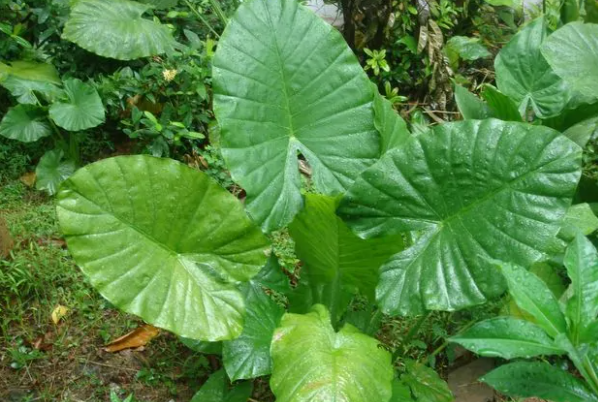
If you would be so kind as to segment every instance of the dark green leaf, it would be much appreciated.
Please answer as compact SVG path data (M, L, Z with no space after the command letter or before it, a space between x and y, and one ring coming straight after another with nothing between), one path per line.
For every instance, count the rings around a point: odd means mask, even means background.
M459 111L463 117L464 120L478 119L479 120L490 117L490 111L487 104L463 87L455 83L455 98Z
M595 138L598 134L598 117L585 120L567 129L563 134L582 147L585 147L590 139Z
M284 273L283 269L280 265L277 257L272 253L266 264L256 276L252 280L252 282L258 283L277 292L285 294L289 292L291 288L288 276Z
M401 146L410 136L406 123L403 119L394 109L391 102L386 99L377 92L375 88L374 108L375 118L374 123L376 128L380 134L382 143L382 153L384 153L391 149Z
M23 142L33 142L52 134L51 129L47 121L47 116L43 109L32 105L18 105L9 109L0 122L0 135L7 138L17 140Z
M398 379L395 379L392 384L392 396L389 402L416 402L412 397L410 388L408 386Z
M198 352L207 354L211 354L222 355L222 342L210 342L191 339L189 338L179 337L180 341L186 346L192 350Z
M253 387L251 382L242 382L229 389L225 374L223 370L219 370L211 375L208 380L196 394L192 397L191 402L246 402L251 396Z
M49 114L53 121L59 126L70 131L79 131L95 127L103 123L105 118L104 107L97 91L91 86L77 79L69 79L64 81L64 91L66 98L64 102L56 102L51 105L49 109Z
M446 382L440 378L434 370L422 364L412 360L407 359L405 362L405 374L401 374L401 381L408 386L418 402L452 402L454 398Z
M39 190L45 190L51 195L56 193L61 183L71 176L76 171L76 164L71 160L67 159L63 160L64 155L63 151L58 149L46 152L40 160L36 168L36 188Z
M522 118L517 106L513 100L499 91L494 87L490 85L485 85L481 96L486 100L487 104L491 111L493 117L507 121L514 121L521 122Z
M413 137L405 146L387 153L379 162L363 174L350 189L341 203L339 213L359 235L366 238L392 235L400 232L421 231L413 247L392 257L381 269L381 279L377 289L377 297L385 312L393 314L416 314L428 309L454 310L485 302L487 298L499 295L505 288L500 274L486 258L494 258L529 266L551 248L580 176L580 148L557 132L546 128L491 119L483 121L470 120L437 126L431 132Z

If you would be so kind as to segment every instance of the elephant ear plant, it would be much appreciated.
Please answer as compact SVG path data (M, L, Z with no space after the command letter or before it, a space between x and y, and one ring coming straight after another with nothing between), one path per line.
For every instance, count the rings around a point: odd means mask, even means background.
M347 322L347 307L355 295L381 305L376 314L419 314L428 309L455 310L484 302L504 291L506 284L489 259L528 266L551 251L579 179L581 148L552 129L496 120L458 122L441 126L420 135L411 135L400 117L374 89L339 33L294 0L251 0L242 4L222 35L214 60L214 109L221 128L221 149L234 179L247 191L245 206L202 173L177 162L145 156L124 156L107 159L82 168L63 184L57 198L58 217L72 256L100 293L119 308L185 338L185 343L199 350L222 353L224 372L217 372L194 399L200 401L215 388L221 400L244 401L251 390L238 384L229 389L224 373L233 381L270 375L270 385L279 402L430 400L429 384L434 384L433 401L448 402L453 397L433 370L410 360L396 362L402 369L395 373L390 353L373 337L378 327L358 329ZM298 285L291 287L271 253L268 232L288 226L302 264ZM301 192L304 180L310 180L318 194ZM298 165L308 162L312 174L302 178ZM286 296L284 305L270 297L274 293Z

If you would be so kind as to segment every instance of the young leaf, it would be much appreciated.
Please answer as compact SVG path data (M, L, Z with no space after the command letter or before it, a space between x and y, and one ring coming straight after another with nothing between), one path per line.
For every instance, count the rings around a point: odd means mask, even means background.
M310 313L302 315L288 313L283 316L280 327L275 332L271 347L273 362L273 371L270 381L270 386L276 397L277 402L346 401L358 402L389 401L392 392L391 385L394 375L390 353L379 347L377 340L361 333L351 325L346 325L337 333L331 325L328 311L321 305L316 305Z
M36 189L41 190L45 190L51 195L56 193L61 183L70 177L76 171L76 165L74 161L67 159L63 160L64 152L59 149L54 149L56 150L47 151L40 160L36 168Z
M498 88L501 92L513 99L518 105L520 115L527 115L527 111L530 107L538 117L543 118L557 115L565 106L569 97L569 92L561 78L554 73L542 55L540 49L542 43L546 35L545 20L541 17L531 22L512 38L508 44L500 51L495 60L496 79Z
M541 355L557 355L563 353L540 327L528 321L507 317L499 317L479 322L465 332L451 338L450 341L455 342L480 355L490 357L500 357L505 359L522 358L528 358Z
M569 242L573 240L579 232L584 235L589 235L598 229L598 219L592 210L589 204L585 203L577 204L570 207L563 221L562 228L558 235Z
M501 366L485 375L481 380L504 394L515 397L540 397L556 402L588 402L597 400L583 382L563 370L542 362L517 362Z
M349 287L358 288L366 295L373 297L375 288L378 281L378 269L390 256L404 249L401 236L365 240L357 237L335 213L337 203L334 198L315 194L305 194L305 209L298 214L289 228L291 236L295 242L295 248L297 255L305 264L305 268L310 285L326 284L336 282L342 287Z
M479 119L485 119L490 117L490 111L487 104L463 87L455 83L455 98L459 111L463 117L464 120Z
M17 140L23 142L33 142L51 135L51 129L47 122L47 116L43 109L36 106L28 105L18 105L9 109L0 122L0 135L7 138Z
M434 370L418 362L409 359L405 361L405 374L401 374L401 380L404 384L408 385L412 393L417 401L436 402L452 402L454 398L446 382L442 380Z
M245 308L242 295L236 288L237 282L247 282L265 264L269 241L247 217L240 202L206 175L175 161L145 156L128 156L106 159L82 168L63 185L58 195L58 218L73 257L98 291L112 303L125 311L138 315L149 323L188 338L213 341L235 338L241 334Z
M391 102L378 93L377 89L375 87L374 108L375 117L374 122L376 128L380 134L382 145L382 153L385 153L391 149L401 146L410 136L406 123L404 120L394 109Z
M167 27L151 20L142 18L142 14L149 10L151 6L128 0L78 0L71 9L70 16L65 25L63 33L64 38L75 43L85 49L101 56L123 60L129 60L166 53L172 50L175 42Z
M482 96L486 101L490 109L493 116L501 120L521 122L522 118L517 106L513 100L499 91L494 87L490 85L485 85L482 94Z
M223 370L220 370L212 374L199 391L194 395L190 402L246 402L251 397L253 386L251 382L242 382L229 389L227 380Z
M560 309L557 299L543 281L534 274L522 267L517 265L506 263L502 263L500 267L503 274L507 280L509 292L519 307L533 316L537 324L545 330L550 336L554 337L561 333L566 333L567 329L566 319Z
M580 176L580 150L578 146L555 131L542 127L491 119L483 121L468 120L435 127L431 132L414 137L404 146L388 153L375 165L363 173L341 201L339 215L362 237L386 236L409 231L423 231L414 246L394 256L382 268L376 295L385 312L393 314L416 314L428 309L454 310L482 303L489 297L498 296L504 289L504 281L498 271L487 261L488 257L509 261L526 266L541 258L553 243Z
M104 122L105 116L104 107L100 98L95 88L77 79L69 79L64 81L64 92L67 98L65 102L56 102L51 105L49 109L49 114L53 121L59 126L70 131L79 131L95 127Z
M572 340L574 344L578 344L580 335L584 327L594 321L598 312L598 254L593 244L582 234L578 234L566 250L564 261L573 291L573 297L567 301L567 314L572 324Z
M240 379L248 379L270 374L271 368L270 346L274 332L277 327L285 309L266 295L259 284L251 283L245 287L244 291L246 310L243 332L238 338L223 343L223 358L224 366L229 378L233 381Z
M319 192L332 195L344 192L362 170L374 163L380 154L380 139L375 127L372 107L373 93L369 79L338 31L294 0L253 0L242 4L222 35L213 63L214 111L221 127L221 142L223 154L234 179L247 191L246 207L249 213L267 232L289 224L302 207L297 153L304 155L313 170L313 184Z
M598 24L585 24L581 22L573 22L565 25L548 37L542 47L542 53L554 71L574 90L591 97L598 98L598 57Z

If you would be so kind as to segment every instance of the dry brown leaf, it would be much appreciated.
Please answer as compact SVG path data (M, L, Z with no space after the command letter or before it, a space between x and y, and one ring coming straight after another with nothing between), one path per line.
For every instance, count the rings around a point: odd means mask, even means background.
M6 221L0 217L0 258L7 258L14 245L14 242L10 234Z
M51 314L51 317L54 324L57 325L62 318L65 317L69 310L68 308L62 305L57 305L54 309Z
M36 181L36 174L33 170L33 172L28 172L22 175L19 179L20 181L28 187L33 187Z
M136 348L146 345L151 340L159 334L159 329L150 325L144 325L114 340L107 344L104 350L111 353L117 352L125 349Z

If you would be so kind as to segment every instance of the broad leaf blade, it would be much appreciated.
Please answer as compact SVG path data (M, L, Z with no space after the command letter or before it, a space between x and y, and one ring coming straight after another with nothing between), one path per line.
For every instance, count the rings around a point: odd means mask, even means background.
M548 37L542 47L542 54L557 74L573 89L583 94L594 98L598 98L598 48L598 24L585 24L581 22L573 22L564 26Z
M569 128L562 133L583 148L588 142L592 139L598 137L598 117L594 117L583 121Z
M304 263L306 272L310 285L328 284L336 282L342 287L359 288L365 295L373 297L375 288L378 281L378 271L381 265L392 255L404 249L402 240L400 236L385 238L364 240L355 235L335 213L337 203L335 198L312 194L305 194L305 209L299 213L289 228L291 236L295 242L295 250L297 255Z
M361 333L351 325L346 325L336 333L330 323L330 318L326 309L320 305L316 305L311 313L305 315L285 314L274 336L271 351L274 365L270 385L279 402L338 401L366 402L375 401L388 401L391 397L391 384L394 376L390 353L379 347L377 340Z
M598 219L589 204L585 203L572 205L569 209L563 221L562 228L559 233L559 237L566 240L567 242L571 242L579 232L584 235L589 235L598 229Z
M361 237L376 237L417 230L422 233L412 248L394 256L381 268L381 280L377 289L377 297L385 312L393 314L416 314L428 309L454 310L481 303L503 292L505 284L500 274L486 258L496 258L527 266L544 256L553 243L580 176L580 148L554 130L492 119L483 121L472 120L445 124L428 133L414 137L404 147L389 152L375 165L363 173L341 202L339 214Z
M270 374L271 370L270 346L274 332L277 327L285 309L266 295L259 284L251 284L246 287L245 292L246 315L242 334L236 339L224 342L223 347L223 360L225 369L231 381L254 378Z
M7 138L17 140L23 142L33 142L51 135L51 129L47 121L47 116L43 109L36 106L28 105L18 105L9 109L0 122L0 135Z
M557 355L563 353L540 327L528 321L507 317L499 317L480 322L459 335L452 337L450 341L455 342L480 355L490 357L500 357L505 359L522 358L528 358L541 355Z
M190 402L246 402L251 396L253 387L251 382L241 382L229 389L228 384L224 370L220 370L212 374L199 391L194 395Z
M504 394L515 397L540 397L556 402L587 402L596 400L584 383L563 370L541 362L519 362L504 365L485 375L481 380Z
M259 229L247 217L240 202L206 175L175 161L144 156L130 156L106 159L81 169L64 184L58 196L58 217L73 257L98 291L116 306L128 312L138 315L148 322L188 338L213 341L234 338L241 334L245 305L235 283L247 281L259 271L266 261L268 242Z
M61 150L52 150L45 153L40 160L36 168L36 189L41 190L45 190L51 195L56 193L61 183L70 177L76 171L76 165L73 160L63 159L65 153Z
M412 393L417 401L442 402L452 402L454 398L446 382L442 380L434 370L422 364L412 360L405 360L405 374L401 375L401 380L404 384L408 385Z
M85 49L101 56L123 60L130 60L170 52L173 48L175 42L168 28L149 19L142 18L142 16L151 6L128 0L78 0L72 8L69 19L65 25L63 33L64 38L75 43Z
M374 123L376 128L380 134L382 143L382 153L385 153L391 149L399 147L410 137L406 122L404 120L394 109L391 102L378 93L376 88L375 90L374 107L375 118Z
M40 63L29 61L13 61L8 64L0 63L0 76L4 75L13 76L22 80L44 82L60 85L61 83L58 73L53 65L45 63Z
M341 193L349 186L361 171L373 163L380 154L380 139L375 127L372 107L373 93L369 80L339 32L294 0L253 0L242 4L222 35L213 63L214 97L214 110L221 127L221 143L224 157L233 177L247 192L247 211L268 232L289 223L302 206L297 152L303 154L313 170L313 182L317 191L331 195Z
M594 321L598 312L598 254L592 242L586 238L583 234L578 234L566 250L564 261L573 291L573 297L567 301L567 314L573 326L572 333L574 344L578 343L580 334L582 333L584 328Z
M455 99L458 108L464 120L479 119L485 119L490 117L490 111L487 104L463 87L455 83Z
M520 266L512 264L505 263L500 265L501 270L507 281L510 294L519 307L533 316L537 324L545 330L550 336L554 337L559 334L567 332L567 324L564 316L560 309L559 304L555 296L543 281L531 272Z
M64 92L67 98L65 102L56 102L51 105L49 110L49 114L53 121L59 126L70 131L79 131L95 127L103 123L105 118L104 107L100 97L95 88L77 79L69 79L64 81Z
M569 97L569 92L561 78L555 74L541 54L540 47L546 35L545 22L543 18L538 18L530 23L514 36L508 44L500 51L495 60L496 79L498 88L504 94L515 100L522 115L527 115L528 109L532 109L538 117L543 118L557 115L565 106Z
M522 122L522 117L514 101L490 85L485 85L482 94L482 96L486 101L492 113L493 117L507 121L513 121Z

